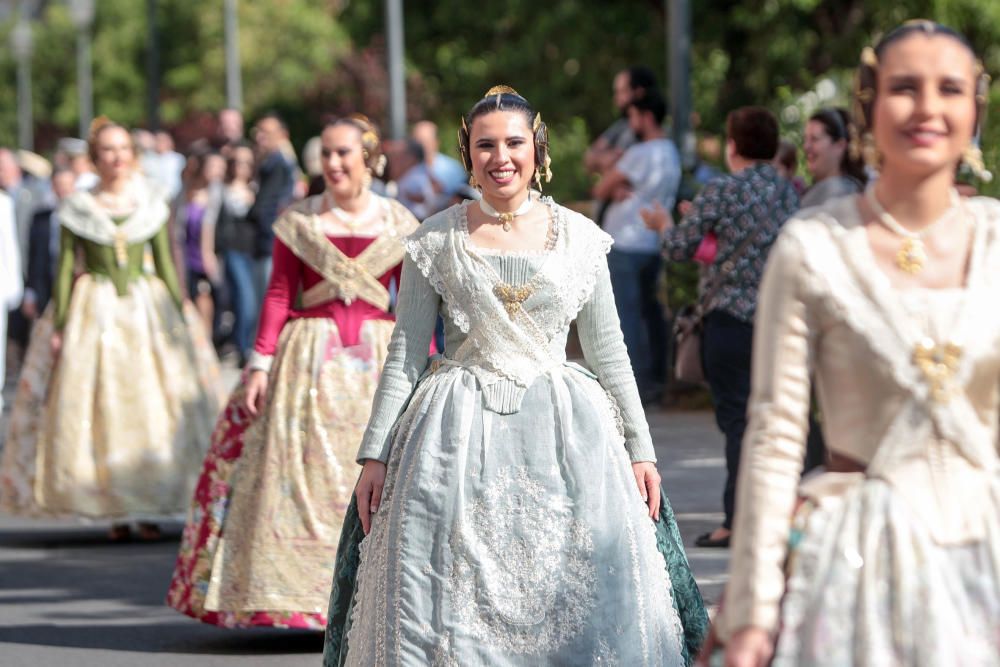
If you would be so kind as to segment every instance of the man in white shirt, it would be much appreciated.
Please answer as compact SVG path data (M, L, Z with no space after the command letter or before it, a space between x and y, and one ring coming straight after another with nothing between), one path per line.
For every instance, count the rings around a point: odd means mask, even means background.
M667 329L656 294L656 286L661 264L659 235L644 224L639 212L658 203L670 211L674 204L681 179L680 157L674 143L667 137L662 124L666 114L666 102L657 91L647 91L644 96L632 100L627 109L629 124L639 142L628 148L614 167L605 173L594 188L595 199L613 199L604 216L604 229L614 238L614 246L608 257L613 289L625 341L640 390L645 399L652 399L665 376Z
M3 397L2 392L6 377L7 319L8 311L17 307L21 300L23 287L20 252L17 235L13 200L5 193L0 191L0 412L3 408Z

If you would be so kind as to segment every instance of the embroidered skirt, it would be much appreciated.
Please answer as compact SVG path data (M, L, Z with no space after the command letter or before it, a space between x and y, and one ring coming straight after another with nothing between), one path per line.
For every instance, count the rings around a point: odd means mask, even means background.
M541 377L528 389L519 412L503 416L483 409L483 395L474 375L462 367L444 366L420 382L394 433L382 506L374 518L372 533L362 541L354 507L342 538L334 582L324 659L326 665L506 665L581 664L684 665L703 636L707 620L665 499L660 526L650 521L637 489L611 400L593 377L578 367L563 366ZM694 646L688 645L682 618L689 622ZM675 556L665 562L661 547Z
M803 531L794 544L791 574L782 608L782 627L773 664L777 667L832 667L842 665L960 665L972 667L1000 666L1000 526L995 519L1000 509L1000 479L995 479L981 502L995 509L983 541L946 547L934 542L918 514L896 494L889 482L869 478L839 496L826 498L803 520Z
M394 323L388 320L370 320L361 325L359 345L342 347L335 322L324 318L291 319L282 331L269 381L267 400L262 414L255 420L245 411L243 383L234 393L219 420L196 487L167 599L170 607L204 622L227 627L266 626L321 629L325 626L330 583L341 527L360 469L355 461Z
M130 284L127 295L121 297L108 279L84 274L75 282L59 357L56 361L50 347L53 324L51 308L35 325L17 389L0 467L0 507L14 514L147 519L176 515L186 511L193 481L207 446L219 404L217 359L192 306L180 314L158 277L140 277Z

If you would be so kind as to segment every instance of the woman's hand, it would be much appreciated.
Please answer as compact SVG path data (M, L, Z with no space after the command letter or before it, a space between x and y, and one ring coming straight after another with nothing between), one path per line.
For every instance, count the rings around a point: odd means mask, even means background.
M257 416L263 409L267 394L268 384L268 373L262 370L252 370L247 381L245 401L245 406L252 416Z
M769 664L774 652L774 642L769 633L764 629L748 626L739 630L731 637L726 645L725 659L724 663L725 667L765 667Z
M647 228L662 234L667 230L673 227L674 225L670 212L664 208L661 203L655 202L653 207L640 209L639 213Z
M648 506L649 516L655 521L659 521L660 495L660 484L661 478L653 462L640 462L631 464L640 495Z
M52 352L55 357L59 357L62 348L63 340L62 332L58 331L54 331L51 335L50 342L50 347Z
M204 265L205 273L210 283L214 286L219 286L222 281L222 275L220 263L215 254L204 255Z
M355 489L358 510L364 532L367 536L371 529L372 515L378 511L381 501L386 475L386 465L378 460L368 459L364 463L362 473Z

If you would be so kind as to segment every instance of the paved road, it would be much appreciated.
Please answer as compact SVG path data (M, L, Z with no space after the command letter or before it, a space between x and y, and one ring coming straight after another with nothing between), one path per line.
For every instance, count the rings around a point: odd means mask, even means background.
M162 600L170 577L181 525L167 526L166 538L162 543L110 545L105 540L106 524L86 525L69 521L26 521L0 516L0 666L21 667L243 666L317 666L322 645L321 637L310 633L268 630L224 630L200 624L165 607ZM719 499L723 478L722 440L708 412L651 412L649 416L662 474L686 543L720 522ZM714 604L720 592L727 563L727 552L692 548L687 552L706 599Z

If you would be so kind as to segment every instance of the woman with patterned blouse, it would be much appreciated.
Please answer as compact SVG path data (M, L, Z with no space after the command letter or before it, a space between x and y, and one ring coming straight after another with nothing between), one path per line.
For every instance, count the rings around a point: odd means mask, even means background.
M703 361L716 412L716 421L726 440L727 477L723 498L725 517L722 526L697 538L696 545L707 547L728 547L734 511L735 485L749 397L751 345L758 290L768 252L783 222L799 208L799 198L792 184L780 176L771 163L777 151L779 138L777 121L768 110L756 107L744 107L731 112L727 119L727 141L726 160L731 173L709 182L694 200L688 213L675 228L664 210L646 214L647 224L664 232L663 249L665 257L674 261L687 261L692 259L702 239L711 233L717 238L718 250L702 285L721 283L711 303L704 303ZM733 262L739 248L751 236L748 248Z

